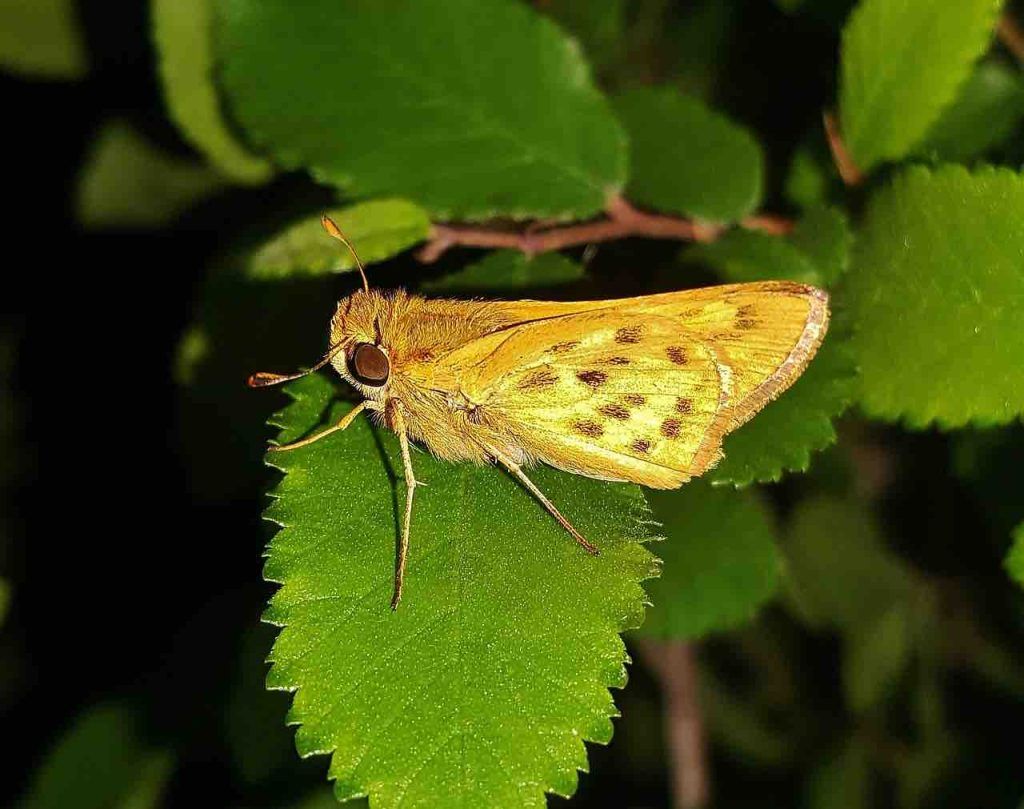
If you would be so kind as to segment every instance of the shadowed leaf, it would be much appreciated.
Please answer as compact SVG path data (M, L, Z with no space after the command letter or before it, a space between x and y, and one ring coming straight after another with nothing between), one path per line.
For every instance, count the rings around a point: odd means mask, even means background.
M699 638L711 632L733 628L751 619L758 608L774 594L778 583L778 558L774 543L774 532L766 509L752 493L713 488L702 481L694 481L673 492L650 492L648 497L656 518L662 523L666 540L657 546L663 561L662 575L649 585L653 605L643 626L637 633L646 637L680 639Z

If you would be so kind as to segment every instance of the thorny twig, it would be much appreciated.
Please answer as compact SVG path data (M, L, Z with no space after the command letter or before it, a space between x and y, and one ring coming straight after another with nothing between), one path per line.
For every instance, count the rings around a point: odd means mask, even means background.
M416 254L420 261L426 263L434 262L449 249L455 246L516 249L528 255L636 236L699 242L712 241L725 231L725 226L639 210L619 195L610 197L605 209L606 217L590 222L521 231L513 231L494 228L433 224L429 242ZM763 231L776 235L783 235L792 229L793 223L784 217L772 215L749 216L740 223L744 227Z
M848 150L842 137L838 122L832 112L826 112L823 117L825 132L834 163L843 182L848 186L857 186L863 181L863 174L854 161Z

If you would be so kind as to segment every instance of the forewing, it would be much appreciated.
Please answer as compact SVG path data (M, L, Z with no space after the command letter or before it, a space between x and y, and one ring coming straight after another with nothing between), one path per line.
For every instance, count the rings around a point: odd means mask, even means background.
M688 337L673 320L649 314L642 319L629 313L596 312L525 326L508 333L486 360L464 375L464 390L495 421L523 426L520 442L527 454L554 466L588 476L614 480L631 480L662 489L678 486L712 460L703 458L704 441L721 406L722 381L711 350Z
M793 383L813 355L827 328L828 312L826 294L806 285L775 282L726 286L615 301L573 304L519 303L527 322L498 331L453 352L440 363L463 392L494 422L511 425L527 454L559 468L597 478L634 481L657 488L675 487L712 466L720 456L721 439Z

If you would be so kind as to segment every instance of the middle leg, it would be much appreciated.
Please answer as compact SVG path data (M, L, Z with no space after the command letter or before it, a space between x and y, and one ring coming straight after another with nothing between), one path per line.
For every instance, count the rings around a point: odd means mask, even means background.
M501 464L534 495L545 508L569 533L584 550L595 556L599 554L599 549L583 537L579 532L530 479L516 462L499 452L492 449L491 454Z

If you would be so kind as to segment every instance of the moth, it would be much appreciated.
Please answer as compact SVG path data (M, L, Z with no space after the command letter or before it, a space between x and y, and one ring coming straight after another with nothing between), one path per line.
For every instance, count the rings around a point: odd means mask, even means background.
M588 554L599 553L532 481L525 470L536 462L603 481L627 481L658 489L676 488L713 467L722 456L722 439L786 390L807 367L825 336L829 320L828 293L811 285L782 281L737 284L613 300L570 302L427 299L401 290L382 292L371 288L355 250L332 220L323 217L325 231L350 249L362 279L362 289L340 300L330 324L329 350L309 371L287 375L259 372L249 378L250 387L264 387L295 379L330 365L365 398L335 424L303 440L269 448L274 451L296 450L347 428L362 412L398 434L406 488L400 543L397 548L391 608L401 600L417 484L410 452L411 441L421 444L445 461L501 465L523 485Z

